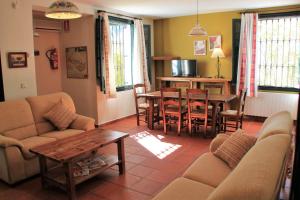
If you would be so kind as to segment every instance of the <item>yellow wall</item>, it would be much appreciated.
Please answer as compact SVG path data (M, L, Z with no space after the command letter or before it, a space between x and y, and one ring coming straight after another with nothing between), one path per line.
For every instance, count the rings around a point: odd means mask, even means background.
M154 26L155 56L167 55L178 56L184 59L197 59L198 63L198 75L205 77L213 77L217 75L216 64L216 59L211 59L211 51L208 50L208 37L214 35L222 35L222 48L225 54L226 58L220 60L222 65L220 71L221 75L230 79L232 78L232 19L236 19L240 18L239 11L234 11L232 12L225 12L205 14L198 15L200 24L207 32L208 36L189 36L187 35L196 22L196 15L157 20L154 21ZM196 40L206 40L207 54L206 56L194 56L194 46L193 42ZM294 6L289 6L277 8L269 8L256 10L257 12L262 13L286 12L295 10L299 10L299 4ZM170 76L171 74L170 62L165 62L165 67L161 70L162 66L157 64L156 69L156 75L161 76L161 75Z
M231 62L232 58L231 54L232 48L232 19L236 18L240 18L240 14L237 12L224 12L222 13L216 13L199 15L200 25L208 32L208 36L189 36L187 35L196 22L196 16L188 16L172 18L169 19L155 20L155 51L156 55L168 55L179 56L184 59L197 59L198 63L198 74L205 77L212 77L217 74L216 67L216 59L211 58L211 52L208 48L208 37L214 35L222 35L222 48L227 58L221 59L222 68L220 73L226 78L231 78ZM206 40L207 52L206 56L194 56L194 40ZM170 67L167 62L164 69L164 76L170 76Z

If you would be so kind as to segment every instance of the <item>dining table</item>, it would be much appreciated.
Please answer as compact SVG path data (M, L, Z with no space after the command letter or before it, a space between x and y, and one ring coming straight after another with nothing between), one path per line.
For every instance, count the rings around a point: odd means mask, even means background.
M210 105L212 105L212 119L211 136L215 136L216 134L217 118L217 114L218 114L217 110L220 105L227 104L231 101L237 98L237 95L231 94L208 94L208 100ZM146 98L149 104L148 118L148 122L147 124L149 129L152 130L154 129L154 103L161 98L161 92L159 91L153 91L155 92L151 92L139 94L139 96L144 97ZM174 92L169 92L164 96L168 97L173 98L178 98L178 93ZM199 95L193 94L195 95L190 95L190 98L203 100L205 99L205 95ZM182 99L186 99L187 95L186 96L186 92L182 92L181 97Z

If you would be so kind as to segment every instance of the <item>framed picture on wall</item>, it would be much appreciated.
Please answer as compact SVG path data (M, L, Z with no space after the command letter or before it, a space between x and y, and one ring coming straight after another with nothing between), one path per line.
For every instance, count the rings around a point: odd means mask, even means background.
M67 78L86 79L88 78L88 70L87 51L87 47L85 46L81 46L83 47L74 47L66 48L66 60L67 74Z
M210 36L208 37L209 43L209 51L213 51L214 48L221 48L221 35L217 35L215 36Z
M8 55L8 60L9 68L20 68L27 67L27 53L25 52L9 52Z
M206 40L200 40L198 41L194 41L194 55L206 55Z

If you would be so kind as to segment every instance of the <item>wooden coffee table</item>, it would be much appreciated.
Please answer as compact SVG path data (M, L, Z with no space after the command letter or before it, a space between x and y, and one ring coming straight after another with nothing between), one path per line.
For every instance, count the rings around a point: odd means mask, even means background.
M44 188L48 184L52 184L66 190L69 199L72 200L76 199L75 190L75 186L99 174L105 170L115 165L118 165L120 174L125 173L125 162L124 139L130 135L122 132L99 129L95 129L67 138L53 142L30 149L30 151L38 155L39 159L42 185ZM106 164L100 168L91 171L89 175L74 177L73 172L76 162L97 154L97 150L112 143L117 143L118 155L101 155L101 159L105 161ZM57 162L59 165L56 167L48 169L46 162L47 159Z

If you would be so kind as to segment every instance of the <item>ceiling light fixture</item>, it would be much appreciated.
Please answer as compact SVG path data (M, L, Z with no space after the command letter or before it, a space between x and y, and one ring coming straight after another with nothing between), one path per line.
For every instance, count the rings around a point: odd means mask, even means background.
M78 7L73 3L69 1L63 0L58 0L56 1L50 5L46 11L45 16L49 18L56 19L63 19L63 20L80 18L82 15L79 11Z
M199 19L198 8L198 0L197 1L197 22L195 26L193 27L189 33L189 36L206 36L207 34L207 33L204 28L201 27L199 23Z

